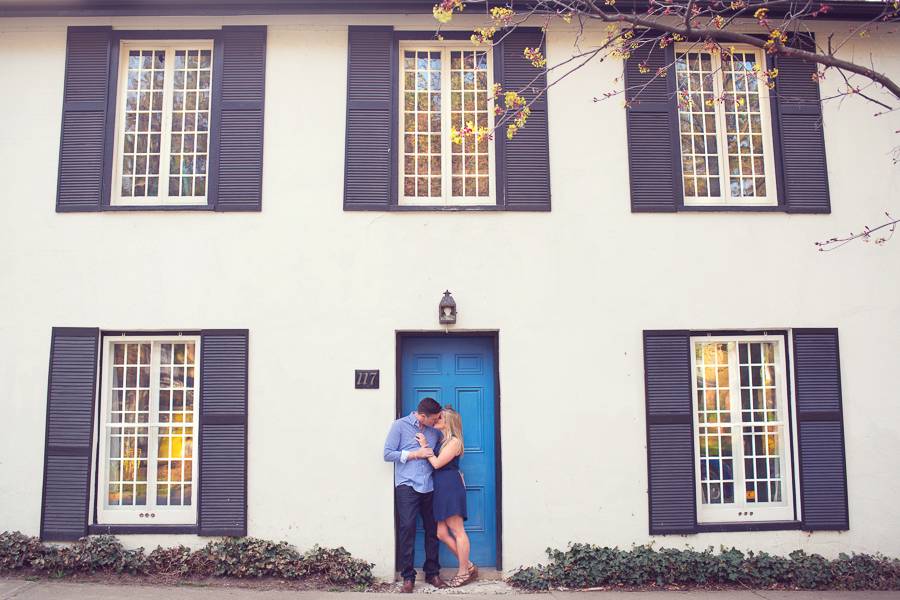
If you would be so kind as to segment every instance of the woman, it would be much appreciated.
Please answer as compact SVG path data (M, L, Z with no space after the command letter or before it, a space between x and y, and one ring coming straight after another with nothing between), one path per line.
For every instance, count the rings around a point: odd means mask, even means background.
M435 426L443 434L438 448L434 449L436 455L428 459L434 469L433 476L434 491L433 496L433 507L434 517L437 522L437 537L457 556L459 563L459 570L449 583L450 587L459 587L477 579L478 571L476 566L469 561L470 542L464 528L464 522L467 518L466 496L463 479L458 467L464 448L460 415L450 407L446 405ZM423 434L417 434L417 439L421 447L428 447L428 443Z

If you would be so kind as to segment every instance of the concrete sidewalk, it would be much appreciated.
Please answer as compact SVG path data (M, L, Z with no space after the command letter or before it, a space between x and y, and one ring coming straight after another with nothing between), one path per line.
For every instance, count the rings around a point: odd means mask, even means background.
M374 596L380 599L402 599L410 596L393 593L376 594L353 592L332 592L264 591L252 589L215 586L209 587L117 585L39 581L0 578L0 600L158 600L162 597L169 599L208 600L312 600L322 598L329 600L365 600ZM668 600L827 600L849 598L855 600L900 599L900 592L789 592L762 590L743 591L679 592L554 592L535 596L557 600L660 600L664 596ZM498 600L498 596L515 594L525 596L507 588L494 587L494 593L480 593L469 586L460 589L439 591L421 583L416 590L421 594L464 596L472 600Z

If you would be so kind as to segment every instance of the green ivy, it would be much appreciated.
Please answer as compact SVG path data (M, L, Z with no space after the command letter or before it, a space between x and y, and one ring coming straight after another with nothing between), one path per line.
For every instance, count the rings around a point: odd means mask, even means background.
M0 573L25 570L59 577L76 573L91 573L96 572L153 575L157 574L180 577L202 576L247 578L268 577L296 580L320 576L335 585L365 585L372 581L372 564L356 559L343 548L332 549L315 547L302 555L286 542L272 542L255 538L228 538L218 539L195 551L185 546L166 548L158 547L147 556L142 548L127 551L114 536L94 536L83 538L70 545L60 546L43 544L38 539L15 532L2 532L0 536Z
M546 590L554 588L579 589L604 586L613 587L736 585L760 588L777 587L812 589L869 590L900 590L900 560L879 555L856 554L852 555L841 554L838 558L830 560L819 555L796 551L786 558L762 552L742 552L734 548L714 552L711 547L703 551L663 548L658 550L648 545L636 546L629 550L584 544L570 544L566 551L547 549L549 564L518 569L507 580L516 587L531 590Z

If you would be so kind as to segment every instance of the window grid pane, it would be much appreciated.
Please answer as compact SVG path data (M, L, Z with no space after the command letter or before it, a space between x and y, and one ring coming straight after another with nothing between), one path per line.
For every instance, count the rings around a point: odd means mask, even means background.
M722 68L724 96L725 128L727 143L729 189L731 197L763 197L767 195L766 186L761 107L758 76L754 68L758 66L755 53L734 52L730 57L722 55Z
M210 108L211 80L211 50L188 49L175 51L174 56L169 183L168 196L179 197L202 197L206 195L206 185Z
M440 51L405 51L403 65L403 127L404 135L403 178L403 194L407 197L441 197L443 193L442 186L442 156L441 89L442 63Z
M778 402L775 379L775 348L773 343L764 342L758 343L739 343L742 437L743 446L746 502L756 504L768 502L782 503L781 442L784 424L778 420L780 406Z
M147 486L150 404L150 345L143 343L117 343L113 345L112 384L109 418L108 459L108 477L107 504L111 506L147 505Z
M696 345L695 352L697 419L699 426L700 485L703 504L734 504L734 462L731 417L729 343L705 343Z
M159 430L157 446L157 477L156 502L158 506L171 505L186 506L192 504L193 440L193 417L196 388L195 343L161 343L160 348L159 400Z
M684 196L694 198L716 198L721 197L716 115L713 60L709 53L697 52L688 52L679 55L676 60L676 81L678 92L679 120Z
M474 130L487 129L489 125L488 102L488 59L486 51L450 51L450 113L451 125L460 131L468 126ZM461 144L451 143L451 188L453 197L486 197L490 195L488 138L483 136L479 141L473 134L464 137Z
M162 117L165 76L165 50L129 50L126 76L127 88L125 92L121 165L121 196L126 197L155 197L159 195L160 154L160 144L163 128Z

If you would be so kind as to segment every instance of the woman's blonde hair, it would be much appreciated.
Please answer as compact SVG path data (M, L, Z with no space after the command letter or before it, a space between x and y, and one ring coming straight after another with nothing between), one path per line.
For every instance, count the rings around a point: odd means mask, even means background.
M442 442L442 446L454 439L458 439L460 444L460 451L459 456L462 456L464 452L464 443L461 416L450 405L446 405L443 410L443 416L446 426Z

